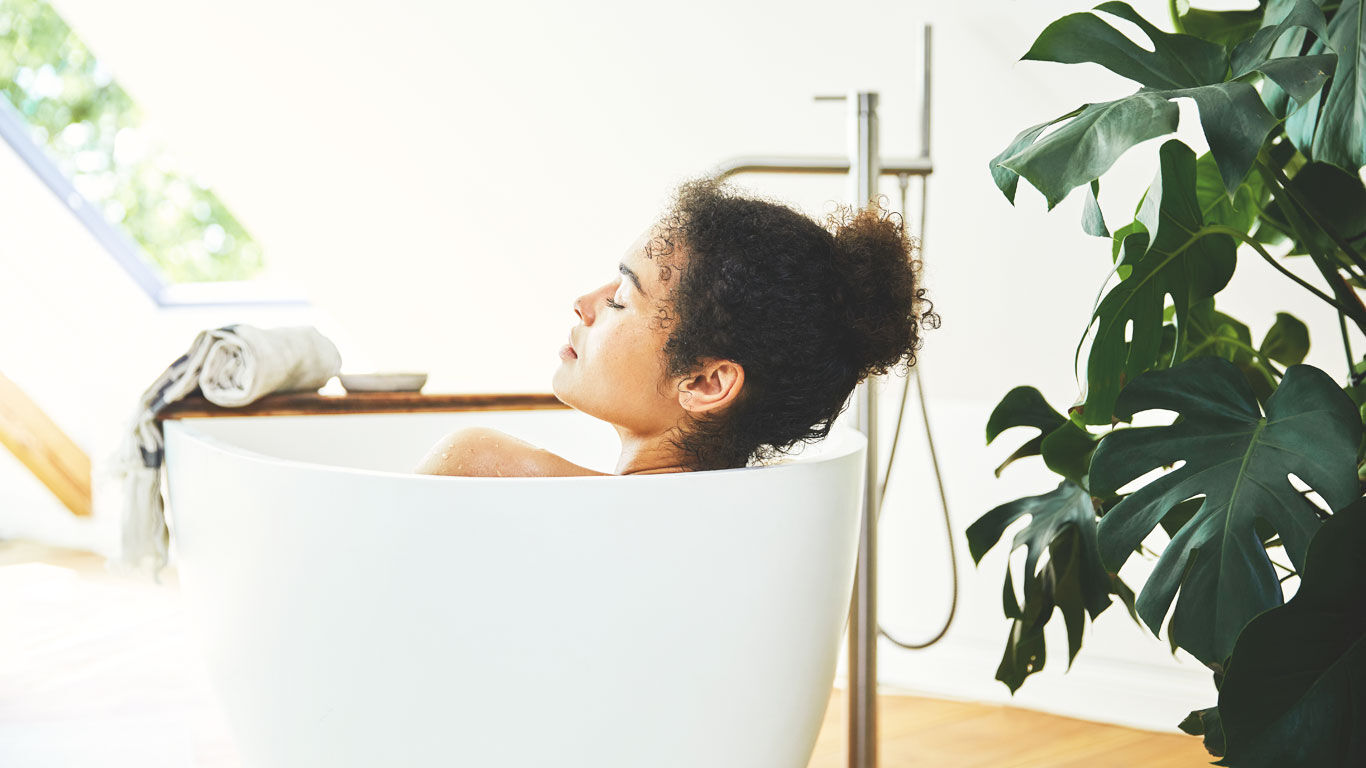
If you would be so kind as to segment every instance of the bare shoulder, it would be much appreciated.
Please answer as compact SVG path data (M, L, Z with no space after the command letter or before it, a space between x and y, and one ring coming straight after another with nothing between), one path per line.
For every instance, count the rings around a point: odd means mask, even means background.
M475 476L598 476L611 474L592 470L573 463L551 452L501 431L485 427L466 427L448 434L434 445L416 469L417 473L429 474Z

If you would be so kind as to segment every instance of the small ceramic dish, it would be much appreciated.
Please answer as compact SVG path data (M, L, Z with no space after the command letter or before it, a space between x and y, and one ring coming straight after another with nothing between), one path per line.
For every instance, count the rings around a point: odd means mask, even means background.
M383 373L339 374L339 378L343 387L349 392L419 392L426 382L429 374L423 373L400 372L402 373Z

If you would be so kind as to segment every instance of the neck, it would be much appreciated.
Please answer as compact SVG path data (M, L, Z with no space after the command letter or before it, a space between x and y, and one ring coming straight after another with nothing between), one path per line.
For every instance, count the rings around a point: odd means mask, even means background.
M664 434L644 436L625 432L618 428L622 443L622 448L615 474L622 475L652 474L688 471L675 450L667 441Z

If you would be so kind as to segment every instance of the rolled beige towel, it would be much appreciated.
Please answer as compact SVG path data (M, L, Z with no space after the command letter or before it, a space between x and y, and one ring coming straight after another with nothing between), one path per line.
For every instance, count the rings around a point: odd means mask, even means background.
M154 417L168 405L199 389L207 400L224 407L243 406L274 392L316 391L340 372L341 357L336 345L311 326L291 326L263 329L243 323L200 332L188 351L175 361L143 394L127 428L128 437L111 458L115 477L123 481L124 503L120 533L122 545L120 556L109 562L111 572L143 572L150 564L152 577L160 584L159 573L168 561L169 535L165 520L161 484L164 442L161 427Z
M340 372L341 358L335 345L311 326L294 326L263 330L249 325L239 324L229 330L205 331L215 341L208 347L199 381L204 397L217 405L231 407L246 405L269 393L296 391L316 391Z

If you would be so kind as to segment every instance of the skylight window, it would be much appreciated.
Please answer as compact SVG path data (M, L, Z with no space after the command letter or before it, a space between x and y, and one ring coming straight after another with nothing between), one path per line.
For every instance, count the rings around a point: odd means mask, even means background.
M164 304L165 289L177 284L251 280L261 274L264 266L261 247L207 185L181 167L147 126L136 104L45 0L0 0L0 133L115 255L127 262L141 259L155 275L133 275ZM123 264L136 274L137 265ZM205 294L204 289L180 294Z

